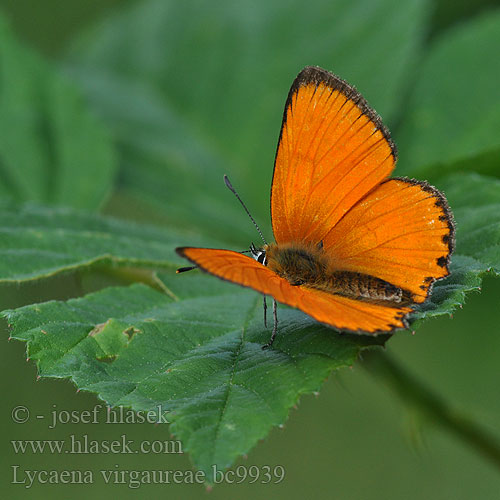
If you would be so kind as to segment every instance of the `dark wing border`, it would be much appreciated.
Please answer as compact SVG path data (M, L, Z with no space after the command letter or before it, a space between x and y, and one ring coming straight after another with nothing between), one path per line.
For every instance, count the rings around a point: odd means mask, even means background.
M450 208L447 200L443 193L426 181L423 181L412 178L404 177L393 177L383 181L384 183L392 180L396 180L410 184L420 186L422 190L431 194L435 197L435 206L443 210L443 215L439 216L441 221L446 221L449 230L448 234L443 236L442 239L443 243L448 245L448 254L442 256L437 259L437 265L440 267L445 268L449 276L450 272L450 268L451 256L455 249L456 243L455 237L456 227L453 214ZM429 297L432 286L430 286L427 297L428 299ZM433 278L432 283L437 280Z

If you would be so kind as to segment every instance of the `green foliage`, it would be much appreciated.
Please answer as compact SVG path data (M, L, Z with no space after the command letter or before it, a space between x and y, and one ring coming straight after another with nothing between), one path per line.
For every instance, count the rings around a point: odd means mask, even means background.
M5 203L0 206L0 232L2 236L0 246L0 283L8 281L22 281L48 277L57 273L97 264L109 267L117 266L171 268L178 266L183 262L174 252L175 247L188 241L200 245L200 239L189 234L163 230L153 226L138 225L133 223L77 211L67 208L50 208L36 204L24 204Z
M478 266L485 270L492 270L500 274L500 179L493 178L472 173L465 173L452 175L443 179L441 184L444 189L451 206L455 207L454 212L457 224L457 242L456 253L476 259ZM470 267L475 267L470 263Z
M139 410L160 407L170 412L171 428L198 467L209 473L212 463L225 468L283 421L301 394L316 391L331 371L352 364L363 347L384 343L387 338L343 335L319 325L298 311L280 307L279 337L271 350L261 350L271 332L262 325L260 295L196 272L176 276L172 270L181 263L172 250L177 245L196 244L208 234L246 246L255 233L221 181L223 172L229 173L259 220L267 220L273 155L286 93L294 75L306 64L319 64L354 83L389 123L401 125L394 132L400 147L401 173L432 180L447 196L457 221L457 246L448 278L435 284L431 299L412 315L417 321L451 312L465 301L465 292L478 289L485 272L500 273L500 191L498 62L495 50L500 41L500 12L449 30L426 47L422 41L428 25L428 2L385 0L287 2L184 2L149 0L105 21L77 41L65 64L65 78L16 42L3 23L0 30L2 70L0 92L0 192L17 200L0 206L0 282L39 279L97 264L108 269L122 266L163 269L154 279L159 291L142 284L102 290L77 299L46 302L4 312L14 338L25 341L41 376L71 378L78 388L94 392L106 402ZM134 198L134 203L161 212L167 224L161 229L74 210L97 208L110 189ZM112 136L120 165L120 182L112 186L114 149L108 138ZM80 98L75 81L108 128L104 128ZM197 237L179 230L196 230Z
M433 181L444 173L465 168L499 176L498 159L500 155L500 115L497 108L500 98L500 65L498 61L498 48L500 44L500 11L479 17L469 23L454 28L433 43L418 72L415 84L401 128L397 138L401 156L402 171L411 175L424 175Z
M472 17L478 13L487 11L498 7L498 0L475 0L473 3L468 0L435 0L431 25L431 34L434 35L458 22L466 22L468 18Z
M226 193L221 180L223 172L229 174L235 186L246 186L245 199L263 227L269 220L269 191L273 161L285 99L292 79L304 66L314 64L329 68L356 85L389 122L395 115L402 101L406 75L419 52L428 3L424 0L397 1L393 0L347 2L343 0L328 2L320 0L283 2L228 0L213 3L200 0L186 2L150 0L104 22L81 38L69 58L72 74L82 84L95 108L106 121L119 143L123 164L123 189L151 202L171 219L171 224L192 227L222 237L221 228L235 241L246 246L253 233L233 215L234 201Z
M280 334L272 350L261 349L271 332L263 327L260 296L218 281L219 293L209 297L193 297L206 281L209 287L214 280L207 276L191 282L181 293L165 295L143 285L108 289L66 302L53 301L2 313L12 326L11 337L28 342L28 356L37 362L40 376L70 377L78 388L94 392L112 405L122 405L139 410L161 409L170 412L171 431L181 440L197 466L211 478L212 463L221 468L229 467L238 456L245 453L274 426L284 424L289 410L302 394L317 391L331 370L352 364L363 347L384 343L386 337L352 336L338 334L325 327L321 327L298 311L286 309L280 311ZM166 283L180 280L180 276L164 275Z
M96 117L88 110L75 85L56 72L42 59L16 41L4 20L0 16L0 44L2 48L0 56L0 192L3 198L10 197L20 201L34 200L47 203L89 209L98 208L111 189L115 170L114 152L109 134Z

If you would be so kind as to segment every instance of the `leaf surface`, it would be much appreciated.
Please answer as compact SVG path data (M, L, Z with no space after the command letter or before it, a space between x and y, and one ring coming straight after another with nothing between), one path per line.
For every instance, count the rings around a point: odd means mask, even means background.
M260 295L196 271L176 276L171 268L159 274L158 281L165 294L143 285L106 289L82 298L31 305L3 313L11 327L11 336L28 342L28 355L37 362L41 376L71 378L80 389L91 391L110 404L127 406L137 410L149 410L159 406L169 413L172 431L183 443L183 448L190 452L194 463L211 478L213 464L220 468L229 467L239 455L246 453L275 426L284 423L290 409L302 394L317 391L331 370L352 364L363 347L384 343L387 338L340 334L317 323L299 311L283 307L279 309L279 335L272 349L264 352L260 347L269 340L270 330L263 327ZM457 247L450 277L435 284L431 300L413 314L414 321L449 313L464 302L464 292L478 289L483 275L490 270L500 273L500 180L470 173L450 176L442 184L455 213L457 224ZM86 228L82 233L84 238L97 236L96 249L104 236L118 256L129 262L172 265L167 261L160 261L170 243L168 237L160 238L157 230L104 218L75 217L74 213L54 215L53 209L50 218L37 214L43 228L49 219L64 234L70 224L73 230L80 225ZM22 226L22 217L12 225ZM33 222L36 212L26 217ZM32 228L28 234L36 236Z
M35 204L24 205L3 203L0 208L0 281L23 281L50 276L56 273L97 264L110 267L118 265L133 267L171 267L182 265L184 261L176 255L174 249L189 240L200 245L200 239L188 233L181 233L163 228L138 224L113 218L94 215L66 208L50 208Z
M321 65L356 85L388 123L399 114L403 90L409 82L409 69L416 60L428 10L426 0L412 0L403 3L393 0L351 2L347 0L301 2L224 0L214 4L200 0L186 2L152 0L142 3L99 25L79 39L69 57L70 73L82 86L117 138L123 160L123 188L150 202L170 216L172 225L184 225L246 244L253 230L232 214L233 201L220 180L226 172L258 221L269 235L269 196L274 157L286 95L296 74L306 65Z
M21 201L34 201L94 210L99 207L111 189L115 171L115 155L110 136L101 121L88 110L80 92L72 82L56 72L40 57L17 41L5 21L0 16L0 192L3 198L9 197Z
M500 140L500 88L497 83L500 79L500 63L497 50L500 45L500 10L494 10L446 32L433 44L423 62L417 78L397 140L400 152L399 172L426 178L433 181L443 175L459 170L474 170L487 174L499 176Z
M169 412L170 430L190 453L194 463L211 482L213 463L220 469L230 466L237 457L247 452L275 426L285 423L289 411L302 394L317 391L332 370L351 365L363 347L383 344L387 337L342 335L318 324L295 309L280 308L279 334L272 349L264 350L260 347L269 340L270 330L263 327L260 294L215 280L219 292L210 296L196 296L197 291L215 278L202 276L174 295L163 294L141 284L105 290L65 302L53 301L4 312L14 338L27 342L28 356L37 363L39 374L46 377L71 378L79 389L94 392L110 405L121 405L138 410L162 409ZM165 287L180 280L183 276L164 273Z

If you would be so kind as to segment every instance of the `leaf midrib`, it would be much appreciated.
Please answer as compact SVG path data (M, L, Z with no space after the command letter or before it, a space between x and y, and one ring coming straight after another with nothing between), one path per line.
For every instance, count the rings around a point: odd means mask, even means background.
M220 412L220 415L217 421L214 431L213 445L211 455L211 462L214 463L214 457L217 456L218 438L221 426L228 404L236 371L237 363L246 341L245 336L248 325L256 309L259 300L256 298L253 305L249 309L245 318L242 328L239 345L235 351L231 373L228 382L226 392L224 399L224 403Z

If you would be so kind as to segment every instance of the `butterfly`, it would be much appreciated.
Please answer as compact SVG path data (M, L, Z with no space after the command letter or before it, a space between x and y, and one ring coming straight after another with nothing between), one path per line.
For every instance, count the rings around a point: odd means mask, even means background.
M408 317L414 308L428 299L434 282L449 275L450 258L454 248L454 225L452 213L443 194L425 181L399 177L389 178L397 159L397 149L381 119L356 89L335 75L319 67L306 67L298 74L291 87L286 101L276 154L271 191L271 219L275 242L257 248L252 244L248 255L230 250L186 247L176 248L177 253L195 265L178 271L196 267L219 278L247 287L274 298L274 329L267 347L272 346L277 330L276 301L299 309L319 322L341 331L362 334L388 333L408 326ZM227 184L253 219L226 177Z

